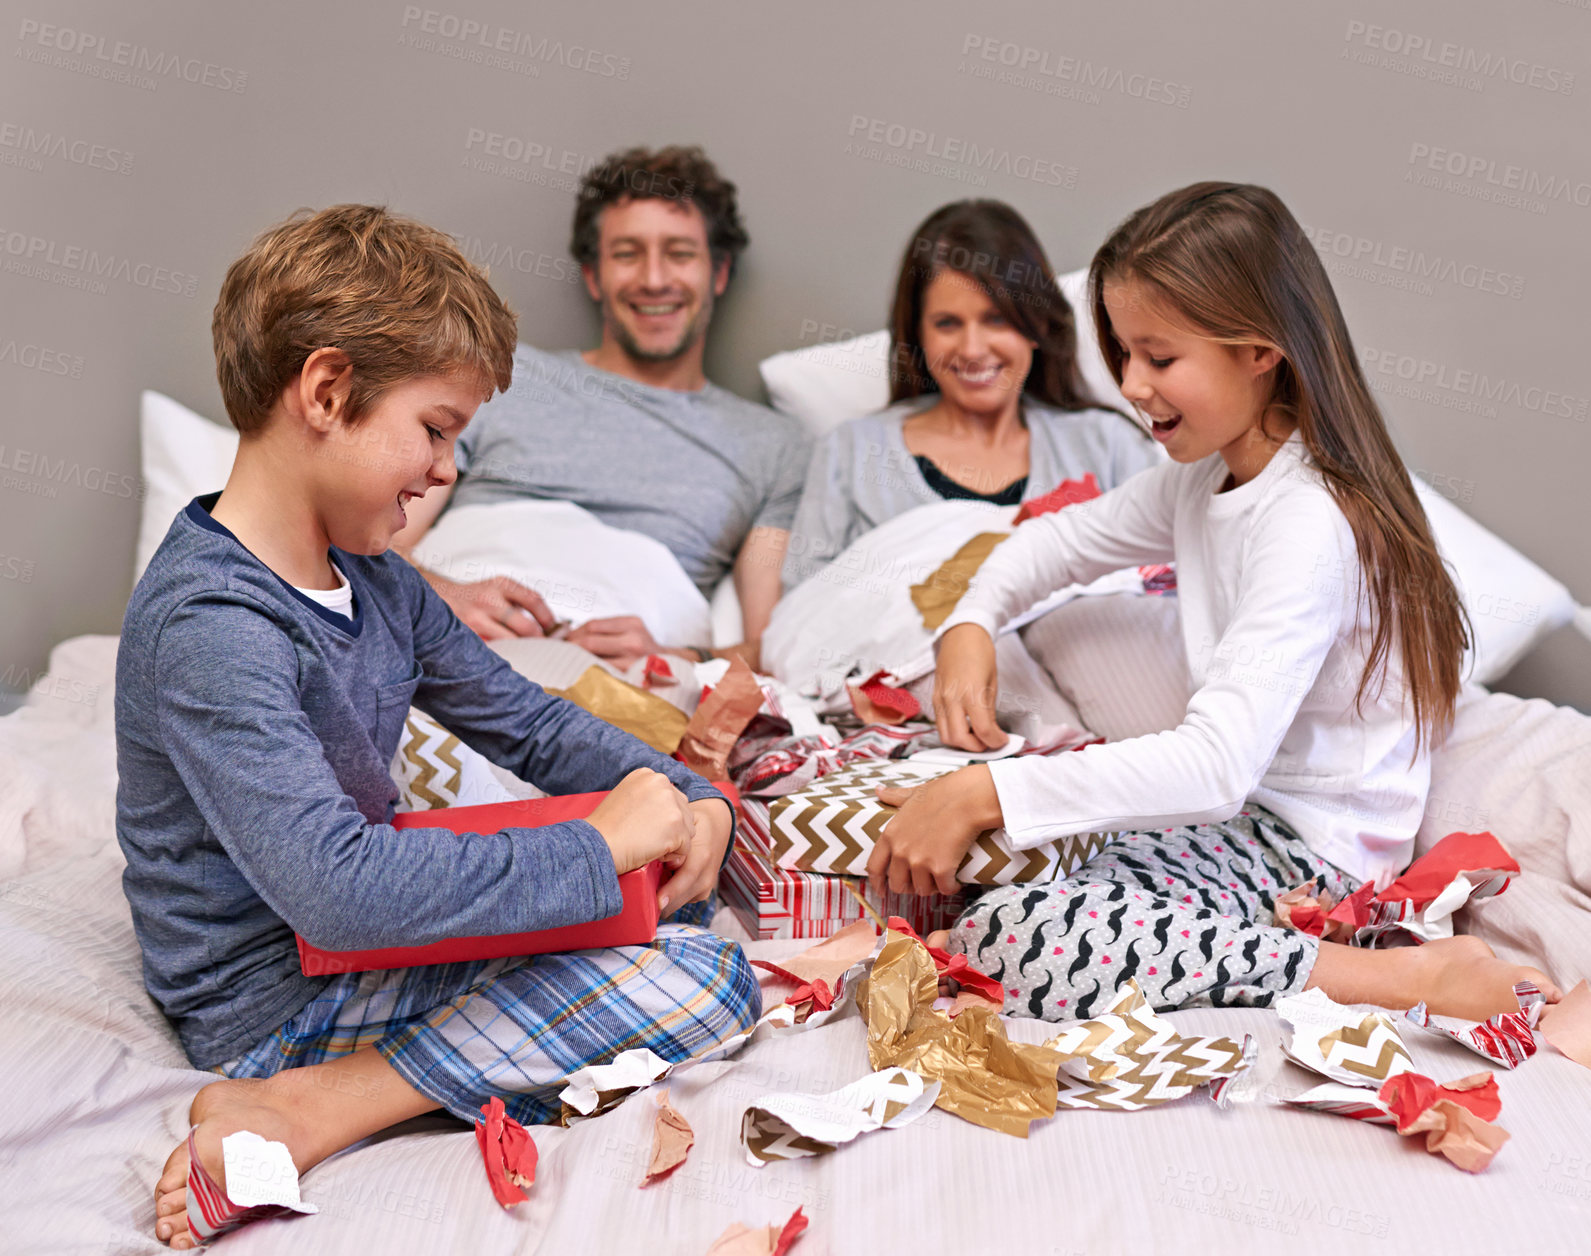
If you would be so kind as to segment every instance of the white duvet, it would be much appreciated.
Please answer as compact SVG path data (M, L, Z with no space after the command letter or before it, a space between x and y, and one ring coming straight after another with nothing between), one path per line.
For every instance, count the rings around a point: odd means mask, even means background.
M225 1252L404 1256L437 1253L702 1253L731 1222L780 1223L799 1205L812 1221L800 1252L892 1256L896 1253L1072 1253L1344 1251L1545 1252L1578 1250L1591 1220L1591 1182L1584 1176L1584 1114L1591 1109L1591 1074L1547 1049L1499 1082L1511 1141L1486 1173L1472 1179L1382 1129L1262 1103L1221 1113L1200 1096L1141 1114L1070 1112L1038 1125L1027 1142L991 1133L935 1110L908 1129L877 1134L828 1156L751 1169L738 1151L739 1113L768 1091L829 1092L868 1072L863 1025L851 1015L810 1032L756 1044L738 1058L681 1074L670 1095L698 1135L688 1162L663 1184L637 1189L650 1145L652 1104L642 1099L569 1129L536 1128L541 1167L529 1202L509 1214L491 1200L472 1135L454 1122L427 1119L341 1155L305 1175L303 1188L320 1215L255 1225L225 1240ZM210 1076L188 1068L169 1028L144 992L114 841L110 687L113 638L79 638L55 652L50 695L0 722L0 1161L0 1252L157 1253L150 1185L184 1130L188 1102ZM1463 706L1453 740L1438 756L1424 845L1455 828L1491 828L1528 869L1505 894L1471 911L1470 927L1568 982L1591 971L1591 719L1560 707L1476 691ZM1281 1064L1272 1012L1209 1009L1172 1015L1189 1033L1255 1033L1272 1097L1305 1089L1310 1079ZM1475 1071L1477 1058L1431 1035L1407 1035L1418 1069L1444 1079ZM751 943L752 955L778 959L806 943ZM1048 1030L1031 1021L1008 1021L1013 1038L1037 1042Z

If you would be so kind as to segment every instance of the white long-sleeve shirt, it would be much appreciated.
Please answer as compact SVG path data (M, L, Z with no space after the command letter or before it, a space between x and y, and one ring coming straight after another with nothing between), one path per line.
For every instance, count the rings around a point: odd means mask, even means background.
M990 765L1011 843L1021 849L1079 832L1147 829L1228 819L1252 799L1280 816L1319 854L1353 876L1385 884L1410 861L1431 777L1427 750L1414 757L1415 729L1395 648L1386 684L1373 686L1357 712L1354 701L1368 653L1372 622L1359 592L1360 572L1352 531L1296 435L1248 483L1220 493L1229 471L1219 454L1192 464L1168 464L1142 472L1095 501L1028 521L990 555L940 634L961 623L977 623L994 635L999 627L1055 589L1129 566L1176 561L1184 643L1195 690L1182 723L1172 730L1056 756L998 760Z

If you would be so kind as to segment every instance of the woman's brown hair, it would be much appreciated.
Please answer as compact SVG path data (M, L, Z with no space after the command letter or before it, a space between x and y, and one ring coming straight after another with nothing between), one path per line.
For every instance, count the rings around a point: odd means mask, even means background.
M1010 206L997 200L977 199L950 203L935 211L915 230L901 262L891 314L890 399L893 403L939 391L926 364L921 335L924 292L935 277L946 270L971 277L1013 327L1037 346L1024 388L1025 395L1060 410L1081 410L1102 404L1088 396L1077 369L1077 339L1074 312L1059 287L1042 248L1027 222Z
M1274 192L1254 185L1208 182L1180 189L1135 212L1113 232L1092 260L1088 288L1102 353L1119 383L1125 359L1102 298L1105 282L1135 282L1174 319L1221 344L1270 346L1280 354L1267 409L1290 417L1353 533L1373 623L1371 647L1355 698L1359 705L1379 678L1384 681L1395 643L1416 727L1416 748L1437 744L1451 726L1470 631L1462 602L1435 544L1429 523L1360 367L1341 311L1321 261L1299 224Z

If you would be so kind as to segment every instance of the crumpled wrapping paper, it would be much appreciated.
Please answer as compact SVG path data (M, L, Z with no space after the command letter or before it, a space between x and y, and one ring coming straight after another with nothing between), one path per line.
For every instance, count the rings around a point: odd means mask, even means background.
M1518 1011L1499 1014L1482 1023L1430 1014L1422 1002L1404 1013L1405 1020L1424 1030L1453 1040L1482 1056L1511 1070L1535 1054L1537 1047L1534 1030L1541 1018L1545 1002L1545 996L1533 982L1519 982L1513 988L1519 1004Z
M1468 1173L1484 1170L1510 1135L1492 1122L1501 1106L1494 1075L1482 1072L1444 1084L1410 1071L1389 1077L1376 1092L1329 1082L1285 1101L1288 1105L1394 1127L1401 1136L1425 1135L1426 1151L1440 1155Z
M1135 980L1127 979L1103 1014L1088 1021L1074 1022L1044 1044L1062 1057L1058 1103L1064 1107L1133 1111L1183 1098L1194 1090L1209 1084L1218 1103L1222 1101L1226 1084L1252 1066L1257 1057L1257 1045L1249 1034L1241 1038L1184 1036L1149 1006Z
M1338 903L1310 881L1279 896L1273 907L1277 922L1328 940L1374 946L1387 936L1402 933L1420 942L1453 936L1452 914L1469 902L1501 893L1521 868L1491 832L1450 834L1413 862L1403 874L1378 893L1369 882Z
M768 1226L749 1228L740 1223L733 1223L719 1236L705 1256L784 1256L794 1242L807 1229L809 1222L799 1206L782 1227Z
M494 1096L481 1109L481 1118L475 1125L475 1137L482 1155L489 1184L495 1199L506 1209L527 1199L525 1192L534 1182L538 1157L536 1145L522 1125L507 1115L502 1098Z
M902 1127L918 1119L933 1107L942 1087L938 1081L926 1082L921 1075L903 1068L891 1068L872 1073L830 1094L776 1093L761 1097L742 1114L741 1140L748 1162L758 1168L772 1162L825 1154L869 1131Z
M1395 1074L1412 1070L1413 1062L1391 1016L1383 1010L1350 1007L1336 1003L1316 987L1275 1001L1275 1009L1284 1022L1283 1053L1300 1065L1333 1080L1355 1086L1376 1087Z
M935 1105L975 1124L1025 1139L1031 1122L1054 1115L1060 1055L1048 1048L1009 1041L993 1005L968 1006L953 1020L932 1007L938 994L938 973L923 943L892 928L865 984L860 1003L868 1028L869 1061L874 1070L903 1067L942 1084Z
M1548 1006L1543 1012L1540 1023L1542 1036L1558 1051L1585 1067L1591 1068L1591 989L1583 979L1557 1003Z
M648 1186L667 1175L684 1162L694 1142L694 1131L686 1119L669 1101L668 1092L665 1090L658 1095L651 1150L647 1168L641 1186Z
M703 696L671 751L684 764L708 780L722 780L728 776L727 763L739 737L762 707L765 695L754 672L739 657L733 659L719 682Z
M630 733L661 754L673 754L687 730L690 720L682 710L663 698L626 682L594 663L587 668L572 685L562 689L550 688L547 693L569 700L601 719ZM724 779L721 772L710 779Z

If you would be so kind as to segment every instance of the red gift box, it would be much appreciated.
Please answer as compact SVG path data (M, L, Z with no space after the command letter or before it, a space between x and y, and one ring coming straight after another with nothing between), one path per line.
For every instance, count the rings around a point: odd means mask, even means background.
M655 939L659 920L658 895L665 869L659 860L617 878L624 904L616 915L575 925L523 933L445 939L426 945L337 952L315 947L299 935L297 942L302 972L312 976L651 943ZM459 834L496 833L508 828L531 828L589 816L608 793L600 792L402 813L392 819L394 829L443 828ZM732 786L720 782L717 787L736 800Z

